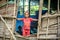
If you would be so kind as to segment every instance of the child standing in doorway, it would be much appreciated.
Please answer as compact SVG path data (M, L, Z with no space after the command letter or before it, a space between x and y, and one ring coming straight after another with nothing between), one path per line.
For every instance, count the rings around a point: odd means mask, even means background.
M39 20L35 19L29 17L29 12L27 10L24 14L25 17L23 18L17 18L17 20L21 20L25 23L24 24L22 28L22 32L23 30L22 35L25 36L30 36L30 25L32 21L37 21Z

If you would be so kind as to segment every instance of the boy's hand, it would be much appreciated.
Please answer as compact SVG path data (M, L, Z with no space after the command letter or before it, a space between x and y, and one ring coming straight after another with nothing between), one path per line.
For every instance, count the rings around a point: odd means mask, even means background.
M1 14L0 17L2 17Z
M38 21L38 19L33 19L33 21Z

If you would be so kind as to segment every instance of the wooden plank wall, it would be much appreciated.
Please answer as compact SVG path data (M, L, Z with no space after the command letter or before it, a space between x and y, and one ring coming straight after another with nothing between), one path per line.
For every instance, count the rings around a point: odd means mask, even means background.
M42 0L40 0L40 9L39 10L40 12L39 12L39 20L38 20L38 32L37 32L37 38L41 39L40 37L42 37L42 39L48 39L48 37L51 37L50 39L55 39L55 38L52 38L52 37L56 37L57 40L60 37L60 31L59 30L60 30L60 21L59 20L60 20L60 14L59 14L60 12L59 6L60 5L59 2L60 0L58 0L57 9L54 15L53 15L50 14L50 10L51 8L50 8L51 0L48 0L48 12L45 15L41 15L42 12L41 11L43 6L43 1ZM46 30L46 32L44 34L46 33L46 35L42 35L42 29L44 31ZM56 34L53 34L51 33L50 35L49 32L54 32L55 31ZM50 31L49 29L51 29ZM52 30L52 29L54 29ZM55 30L53 31L53 30ZM57 36L57 35L59 35ZM45 37L44 37L45 36Z
M16 17L16 0L14 0L14 2L15 4L8 4L2 7L0 7L1 11L0 9L0 15L2 15L2 16L8 25L8 26L12 31L14 34L15 28L16 18L15 20ZM11 34L10 33L0 18L0 37L2 37L2 40L6 40L5 39L8 40L12 40ZM2 5L3 3L1 3L6 1L6 0L5 1L3 0L2 1L2 2L0 2ZM10 37L11 39L9 39ZM6 38L7 38L8 39L6 39ZM8 0L7 1L8 2Z

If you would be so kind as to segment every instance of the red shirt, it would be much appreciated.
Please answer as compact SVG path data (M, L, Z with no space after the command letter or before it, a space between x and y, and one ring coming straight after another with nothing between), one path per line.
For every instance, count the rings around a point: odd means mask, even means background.
M22 20L24 23L23 28L26 29L30 29L30 23L31 25L32 18L22 18Z

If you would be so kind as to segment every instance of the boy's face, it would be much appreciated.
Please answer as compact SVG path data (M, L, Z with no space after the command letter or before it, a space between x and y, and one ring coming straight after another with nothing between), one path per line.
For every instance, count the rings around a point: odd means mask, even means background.
M28 18L29 17L29 13L25 13L25 17Z

